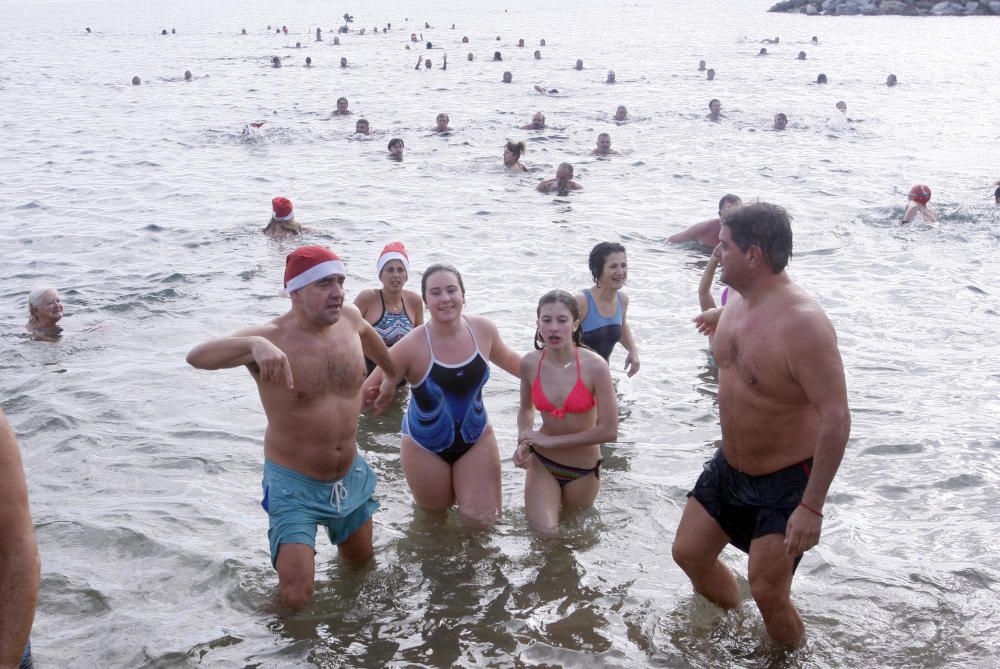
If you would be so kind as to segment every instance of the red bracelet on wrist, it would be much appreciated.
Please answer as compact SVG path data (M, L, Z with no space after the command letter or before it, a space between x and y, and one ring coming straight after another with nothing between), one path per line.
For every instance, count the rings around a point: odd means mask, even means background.
M821 518L825 515L818 510L808 505L803 502L800 502L799 506L803 507Z

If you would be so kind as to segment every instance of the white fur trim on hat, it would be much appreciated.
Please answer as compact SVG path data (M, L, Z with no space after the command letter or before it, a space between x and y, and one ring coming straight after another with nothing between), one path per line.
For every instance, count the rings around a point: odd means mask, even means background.
M307 270L296 276L286 284L285 290L290 293L300 289L314 282L329 276L338 274L346 277L346 265L340 260L329 260L313 266Z
M392 260L397 260L401 261L406 271L409 272L409 263L408 258L401 253L394 251L383 254L380 256L377 262L377 276L380 276L382 270L386 264Z

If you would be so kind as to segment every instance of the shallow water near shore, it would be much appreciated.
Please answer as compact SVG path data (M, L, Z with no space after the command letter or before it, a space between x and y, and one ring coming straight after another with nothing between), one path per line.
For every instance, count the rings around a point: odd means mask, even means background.
M814 18L766 13L767 2L505 3L354 3L352 33L331 44L344 9L308 0L281 9L267 2L175 2L4 2L0 116L5 138L0 239L5 281L0 292L0 402L22 444L44 576L31 644L39 666L52 667L930 667L990 667L1000 663L997 487L1000 483L997 275L1000 217L989 184L999 178L1000 98L990 94L998 18ZM278 580L268 560L266 516L259 506L264 416L246 371L200 372L185 366L184 355L196 342L274 317L288 307L278 295L285 256L299 243L268 241L260 234L276 194L293 199L308 242L328 245L349 261L348 295L375 284L374 261L386 241L404 240L415 269L443 260L464 272L469 311L494 318L507 342L522 352L531 348L536 298L549 289L588 286L586 254L597 240L620 240L629 250L629 317L641 353L642 371L628 380L621 348L611 358L622 415L618 443L605 445L602 490L593 509L567 520L562 538L540 538L523 519L523 473L512 466L518 385L496 369L485 397L503 457L503 518L489 531L414 510L398 460L400 407L362 420L357 443L380 477L374 563L362 569L341 564L323 535L318 540L316 596L306 611L284 620L269 611ZM712 216L726 191L787 205L796 220L791 276L819 299L837 327L853 412L852 439L827 504L823 540L802 559L792 590L809 630L806 646L788 654L772 647L747 591L743 608L725 615L694 594L669 552L686 494L720 438L714 366L691 320L706 250L665 245L667 234ZM31 342L23 333L28 291L49 284L59 287L66 309L62 342ZM899 225L907 190L913 183L931 184L938 224ZM566 159L585 190L560 199L532 191ZM527 141L526 174L509 175L500 166L507 138ZM838 99L847 101L850 130L833 133L824 125ZM599 132L610 132L618 156L590 157ZM516 129L541 109L552 128L539 134ZM407 141L403 162L386 161L386 143L396 135ZM348 135L358 117L370 119L375 136L355 142ZM454 133L436 137L430 130L438 111L449 112ZM439 63L447 52L448 70L413 71L417 54ZM354 117L329 117L340 94L349 98ZM710 98L722 100L724 122L704 121ZM723 560L745 576L746 556L727 548ZM263 119L263 138L247 142L242 126ZM778 110L790 116L787 132L767 130ZM405 51L411 30L436 46ZM719 72L714 83L695 70L701 58ZM769 57L756 57L761 38L777 36ZM618 104L629 107L631 123L612 122ZM560 89L558 98L538 95L535 83ZM290 26L288 37L266 32L266 24ZM272 55L291 56L278 71L267 66ZM882 84L890 71L902 82L892 90ZM369 34L391 21L390 34Z

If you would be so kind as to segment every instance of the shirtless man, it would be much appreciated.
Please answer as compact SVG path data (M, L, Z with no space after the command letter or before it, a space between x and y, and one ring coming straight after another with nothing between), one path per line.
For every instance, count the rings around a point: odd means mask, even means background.
M519 127L523 130L539 130L547 128L545 115L539 111L534 114L530 123Z
M792 281L784 270L792 249L790 218L784 209L767 203L755 203L727 212L716 252L722 267L722 281L733 288L723 309L711 348L719 369L718 399L723 444L706 466L688 498L673 545L673 557L690 578L696 591L723 608L734 609L740 605L740 591L732 572L717 558L728 542L749 554L749 585L770 637L779 644L798 645L804 637L804 625L789 595L794 571L803 553L819 543L826 495L844 454L851 424L843 366L834 329L821 307Z
M0 411L0 476L2 480L0 487L0 526L3 530L0 546L0 605L0 668L32 667L29 639L38 596L40 579L40 563L28 501L27 489L20 451L13 432L4 414Z
M609 133L599 133L597 140L597 144L596 148L592 150L591 155L602 156L617 153L617 152L611 149L611 139Z
M731 208L743 204L738 196L731 194L726 194L719 200L719 217L698 223L679 233L676 233L667 238L668 243L681 243L694 241L703 246L713 248L718 245L720 231L722 226L721 219L724 212Z
M268 511L271 560L278 573L281 600L290 610L304 607L311 598L315 569L315 535L317 524L326 526L329 537L343 559L361 563L373 557L371 517L379 505L372 497L377 478L356 450L357 423L362 402L361 386L365 376L364 357L374 360L388 375L396 374L387 349L377 333L352 304L345 303L344 284L346 273L344 263L326 247L310 246L297 249L287 257L284 282L292 303L289 311L266 324L202 343L191 350L186 361L196 368L212 370L246 365L256 382L268 423L264 439L263 508Z
M710 113L706 115L706 119L716 122L725 117L725 115L721 113L721 102L717 99L712 99L709 103L708 108L709 106Z
M629 118L629 114L627 108L623 105L619 105L616 110L615 117L614 117L616 121L621 122L627 121Z
M536 188L539 192L548 193L554 191L559 195L567 195L569 191L576 190L580 190L584 187L572 179L574 172L573 166L569 163L564 162L558 166L555 178L544 180L538 184Z
M334 115L350 115L353 113L348 109L349 105L348 99L345 97L339 97L336 102L336 110L334 111Z
M356 121L355 135L363 135L367 136L371 134L370 125L367 119L362 118Z
M432 130L439 133L449 132L453 130L449 126L450 119L448 114L441 112L436 117L435 126Z

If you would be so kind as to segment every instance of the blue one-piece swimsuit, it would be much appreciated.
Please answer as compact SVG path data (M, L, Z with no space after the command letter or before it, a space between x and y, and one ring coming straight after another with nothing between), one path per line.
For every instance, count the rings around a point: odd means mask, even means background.
M583 290L588 302L588 312L581 325L583 343L596 352L608 361L615 346L621 338L622 332L622 299L620 294L616 294L617 302L617 309L614 315L610 317L604 317L600 313L589 289Z
M475 351L469 359L457 365L450 365L440 362L434 354L429 327L425 328L431 360L423 379L411 388L412 397L402 422L402 433L419 446L439 456L449 464L453 464L475 445L488 425L488 417L482 400L482 389L489 377L489 365L481 353L471 328L465 320L475 346Z

